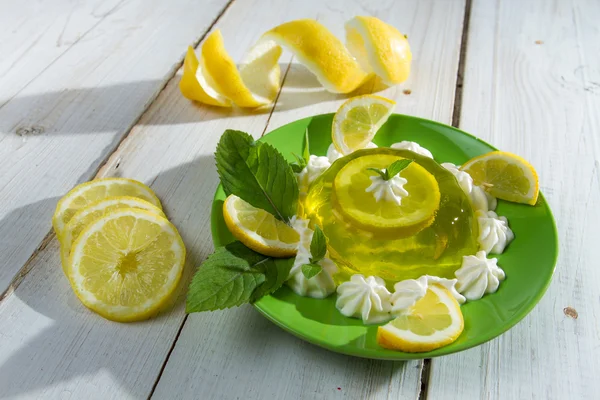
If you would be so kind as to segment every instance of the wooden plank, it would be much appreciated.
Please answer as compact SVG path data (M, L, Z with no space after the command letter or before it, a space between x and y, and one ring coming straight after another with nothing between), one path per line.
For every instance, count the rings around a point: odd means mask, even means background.
M8 285L49 231L51 218L58 198L77 183L91 178L101 164L172 75L183 56L187 45L197 41L228 1L212 0L204 3L200 12L196 1L188 0L143 2L139 0L116 5L75 43L51 62L39 73L32 67L23 67L17 62L14 68L36 76L14 95L15 87L8 87L8 101L0 100L0 244L0 293L4 292ZM103 6L97 6L98 12L105 10ZM7 72L8 81L14 72Z
M201 394L207 398L242 398L253 399L276 398L305 399L327 399L337 395L350 399L419 398L421 362L396 363L359 359L335 354L305 343L291 336L264 319L248 306L222 312L193 314L188 317L152 398L196 398ZM293 10L288 19L308 17L316 17L339 36L343 38L343 23L355 15L366 13L377 16L407 32L414 46L414 73L409 82L397 88L388 89L382 94L399 100L398 111L415 114L450 122L452 110L464 5L456 2L392 2L352 4L340 1L303 1L304 7ZM303 67L293 64L288 73L275 112L271 117L268 129L307 116L336 110L346 96L333 95L321 90L317 82ZM208 213L197 217L209 227ZM198 207L208 210L210 203L198 203ZM410 96L401 93L406 87L413 90ZM202 260L208 253L203 250L197 261ZM281 19L263 27L267 28L285 20ZM213 173L212 165L207 164L209 173ZM211 249L206 242L206 251Z
M554 213L559 231L559 260L552 284L540 303L524 321L502 336L477 348L455 355L433 360L428 394L430 399L461 399L476 398L499 399L585 399L598 398L600 365L600 304L597 297L600 274L593 250L600 239L600 122L597 111L600 107L600 33L597 27L600 4L594 1L576 0L569 2L474 0L471 16L460 127L505 150L519 154L531 161L539 173L542 189Z
M122 0L100 1L87 1L74 4L72 1L64 0L49 2L28 2L24 3L17 0L7 0L0 2L0 24L3 28L0 32L0 85L0 106L14 96L75 44L87 35L89 31L122 5Z
M138 324L116 324L105 321L85 310L72 295L60 270L57 243L53 240L31 260L31 271L16 290L0 304L0 386L8 397L79 397L111 398L147 396L184 318L181 302L174 310L152 321ZM291 398L301 397L305 385L317 393L303 395L309 398L328 398L340 392L350 398L362 395L377 398L417 398L420 386L420 363L396 363L376 362L335 355L299 341L280 330L246 307L226 312L190 316L155 393L155 397L179 398L204 396L190 389L189 382L204 383L208 394L223 397L223 393L249 394L250 398L263 398L271 392ZM180 96L176 80L172 80L101 171L99 176L120 175L139 179L151 184L163 201L168 215L179 228L188 248L189 258L187 267L188 273L211 252L208 211L217 180L212 154L220 134L226 128L242 129L260 135L265 128L269 115L236 110L231 111L195 106ZM342 2L281 4L277 2L235 1L216 26L222 29L229 49L236 60L269 27L290 19L313 15L310 10L326 10L321 14L340 13L340 18L334 23L341 25L346 18L363 11L350 9ZM235 350L237 331L266 336L267 340L256 340L254 352ZM262 366L249 371L239 371L238 377L232 374L231 363ZM204 354L207 368L190 358L182 358L187 354ZM282 383L258 388L253 382L273 378ZM423 11L414 29L425 29L428 13ZM384 16L391 8L391 2L381 6L376 15ZM292 355L297 368L280 368ZM195 334L211 328L216 333L197 339ZM430 99L433 109L444 108L440 100ZM413 6L407 3L404 9L415 11L424 5ZM241 374L249 374L238 386L234 386ZM431 3L429 10L443 6L444 2ZM254 355L266 354L264 361L256 362ZM267 353L276 342L281 351ZM456 25L460 26L463 11L459 9ZM252 24L260 16L266 26ZM247 331L245 325L255 326L257 330ZM231 361L227 365L218 361L224 358ZM201 338L212 338L210 346ZM337 386L325 381L328 375ZM446 63L440 60L440 74ZM288 382L303 381L304 386ZM427 47L438 46L432 40ZM448 46L453 42L447 33ZM440 89L431 84L434 93ZM423 54L434 54L431 49Z
M417 399L420 387L421 362L393 362L364 359L333 353L303 341L285 332L262 316L249 305L241 308L188 317L187 321L152 398L157 399L191 399L203 396L208 399L327 399L339 396L345 399Z
M0 384L2 395L13 398L55 398L61 396L75 398L144 398L149 395L185 317L181 297L173 310L151 321L133 324L119 324L106 321L84 308L72 293L60 267L57 243L54 239L31 260L31 270L15 291L0 303ZM98 176L124 176L142 180L151 185L163 202L167 214L180 230L188 250L187 273L191 272L212 250L209 231L209 218L210 201L218 182L212 155L220 135L225 128L243 129L260 135L266 124L268 113L257 114L240 110L225 110L198 106L184 99L178 90L179 77L172 79L119 148L100 172ZM234 2L215 26L222 29L232 54L239 59L244 50L260 37L265 28L252 25L262 11L258 0ZM274 0L270 6L270 16L278 21L286 19L286 6ZM235 324L228 324L229 329L235 329Z

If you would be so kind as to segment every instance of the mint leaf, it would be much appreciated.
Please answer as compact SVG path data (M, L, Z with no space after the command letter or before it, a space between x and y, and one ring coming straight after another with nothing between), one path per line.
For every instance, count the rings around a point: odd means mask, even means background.
M294 262L294 258L281 259L275 258L271 258L270 260L256 266L258 267L265 276L265 281L255 289L251 297L250 302L254 302L266 295L273 293L281 287L288 278L289 274Z
M388 180L388 176L386 171L383 171L379 169L375 168L367 168L367 170L370 170L375 172L379 174L383 180Z
M186 309L187 313L223 309L238 306L256 299L272 292L280 287L287 277L294 259L275 259L259 254L248 248L240 242L234 242L226 246L217 248L214 253L204 261L195 274L190 284L187 296Z
M319 274L322 270L322 268L320 265L313 263L309 263L311 264L306 264L302 265L301 270L306 279L310 279L315 276Z
M251 136L241 131L226 130L220 140L215 155L218 172L226 194L234 194L255 207L263 209L283 221L287 221L297 212L298 186L291 167L281 154L269 144L255 142Z
M306 127L305 132L305 139L303 153L303 157L305 161L305 163L308 163L310 159L309 142L308 130Z
M382 170L375 168L366 168L379 174L383 180L389 180L399 173L411 164L414 160L402 159L403 160L398 160L394 162L386 169Z
M292 153L294 157L295 157L297 161L296 162L291 164L292 169L294 173L299 173L306 167L307 163L304 159L294 153Z
M401 159L403 160L398 160L394 162L388 167L386 171L388 176L388 180L392 178L410 165L413 161L414 160L405 159Z
M315 229L312 238L310 246L311 258L311 263L316 263L324 258L327 250L327 245L326 238L323 232L319 226L315 224Z

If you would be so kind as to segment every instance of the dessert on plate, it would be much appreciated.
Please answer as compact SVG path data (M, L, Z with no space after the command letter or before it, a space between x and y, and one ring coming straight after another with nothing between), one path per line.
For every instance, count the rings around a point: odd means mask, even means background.
M220 309L255 301L285 284L298 295L316 298L336 297L335 306L343 316L360 319L365 324L378 324L377 341L381 347L409 352L430 351L455 341L465 329L460 305L498 291L506 275L493 254L501 254L515 238L507 218L495 212L498 199L534 205L538 195L537 175L531 165L518 156L499 151L481 155L460 166L437 160L429 150L412 141L400 141L388 147L378 147L373 142L377 132L392 113L394 102L377 96L367 95L350 99L340 107L333 120L331 131L332 143L325 155L310 154L307 134L302 155L287 155L297 158L291 165L272 145L256 142L244 132L226 131L218 146L216 154L217 167L223 187L228 196L223 205L224 222L237 241L216 251L199 269L190 286L187 307L189 312Z

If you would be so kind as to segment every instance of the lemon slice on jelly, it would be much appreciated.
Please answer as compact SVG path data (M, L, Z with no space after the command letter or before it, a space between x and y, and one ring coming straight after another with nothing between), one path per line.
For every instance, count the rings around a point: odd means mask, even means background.
M383 200L377 201L372 193L365 191L372 183L370 177L376 174L367 168L384 169L402 157L391 155L379 154L377 155L366 155L355 159L346 164L339 172L334 180L334 202L338 210L351 221L366 230L410 229L413 234L430 225L434 219L440 203L440 193L438 183L434 176L421 166L414 162L404 169L399 175L408 181L404 186L409 195L402 199L400 206L393 202Z

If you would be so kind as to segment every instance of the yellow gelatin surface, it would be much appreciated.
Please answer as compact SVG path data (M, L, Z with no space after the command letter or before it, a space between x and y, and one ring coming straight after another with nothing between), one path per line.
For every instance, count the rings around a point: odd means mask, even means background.
M352 274L374 275L383 278L389 285L405 279L415 279L425 274L454 279L454 273L461 265L463 256L475 254L478 249L478 225L470 202L453 175L433 160L410 151L385 148L359 150L338 160L320 177L312 184L304 203L305 217L322 228L327 237L330 256L339 266L339 272L335 278L339 283L348 280ZM384 168L382 161L388 166L390 161L403 158L411 159L436 179L439 190L439 207L430 220L418 225L396 229L378 229L360 224L347 216L336 197L335 184L336 176L347 164L361 157L365 157L365 167ZM354 192L356 196L361 196L363 187L357 187ZM356 181L359 186L366 179L357 177ZM368 201L364 201L366 209L373 206Z

